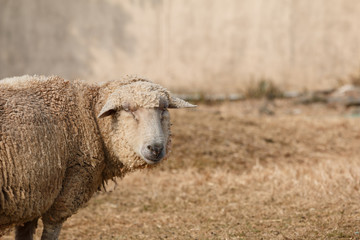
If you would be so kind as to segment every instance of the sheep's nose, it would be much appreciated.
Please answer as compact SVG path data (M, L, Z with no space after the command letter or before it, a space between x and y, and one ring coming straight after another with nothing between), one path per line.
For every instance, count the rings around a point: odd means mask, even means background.
M152 145L148 145L147 148L149 152L150 152L153 157L157 159L162 152L163 150L163 146L160 144L154 144Z
M144 145L141 151L141 155L143 156L145 161L150 164L157 163L165 156L166 152L163 144L155 143L153 144L148 144Z

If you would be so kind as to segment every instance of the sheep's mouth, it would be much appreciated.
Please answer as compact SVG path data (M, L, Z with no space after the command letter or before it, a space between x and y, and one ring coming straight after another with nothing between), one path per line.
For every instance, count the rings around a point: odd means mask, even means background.
M158 158L149 158L142 156L141 156L144 161L148 164L153 165L151 164L156 164L160 162L161 162L161 160L165 157L163 156L162 156Z

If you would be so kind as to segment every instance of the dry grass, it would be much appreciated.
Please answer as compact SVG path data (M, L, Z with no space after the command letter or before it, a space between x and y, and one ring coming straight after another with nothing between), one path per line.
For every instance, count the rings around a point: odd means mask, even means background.
M360 68L357 73L350 75L349 79L350 83L354 85L355 86L360 86Z
M280 87L275 84L275 82L270 79L264 78L255 81L254 80L249 82L244 94L246 98L265 98L270 99L279 98L283 97L283 92L280 88Z
M359 67L358 71L357 71L345 78L340 78L338 81L338 85L343 86L341 85L350 84L356 86L360 86L360 69Z
M82 209L65 223L60 238L65 239L318 239L360 239L360 164L360 126L357 119L344 117L346 113L341 109L328 109L323 105L295 106L287 101L275 101L275 116L262 116L258 112L261 101L248 101L210 106L201 106L196 110L174 110L172 114L174 121L174 137L172 157L157 169L132 174L119 181L115 191L96 194L86 208ZM39 239L40 230L36 234ZM3 239L10 239L8 235Z

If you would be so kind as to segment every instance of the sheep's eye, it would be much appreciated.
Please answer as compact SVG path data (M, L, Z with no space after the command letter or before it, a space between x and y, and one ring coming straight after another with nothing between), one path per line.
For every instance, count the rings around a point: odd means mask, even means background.
M128 108L125 109L124 110L124 111L130 113L135 120L138 120L134 112L136 112Z
M165 114L166 114L167 110L168 109L165 108L161 109L161 111L160 116L162 120Z
M130 112L135 120L138 120L136 116L133 111L130 111Z

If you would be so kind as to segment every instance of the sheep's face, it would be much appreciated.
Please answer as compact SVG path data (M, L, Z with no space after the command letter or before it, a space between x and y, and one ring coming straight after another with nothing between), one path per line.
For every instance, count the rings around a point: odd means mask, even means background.
M160 162L167 154L169 150L170 136L170 118L168 108L196 107L180 99L171 97L167 91L159 85L148 82L141 81L122 86L110 95L101 110L98 117L101 118L111 116L111 123L109 129L109 138L106 144L108 149L120 160L122 164L132 169L140 167L149 164L154 164Z
M126 108L119 113L117 121L117 129L120 129L119 134L121 133L131 149L148 164L152 164L160 162L165 156L167 152L169 137L170 139L170 118L169 113L166 107L157 107L155 108L138 108L136 109Z

